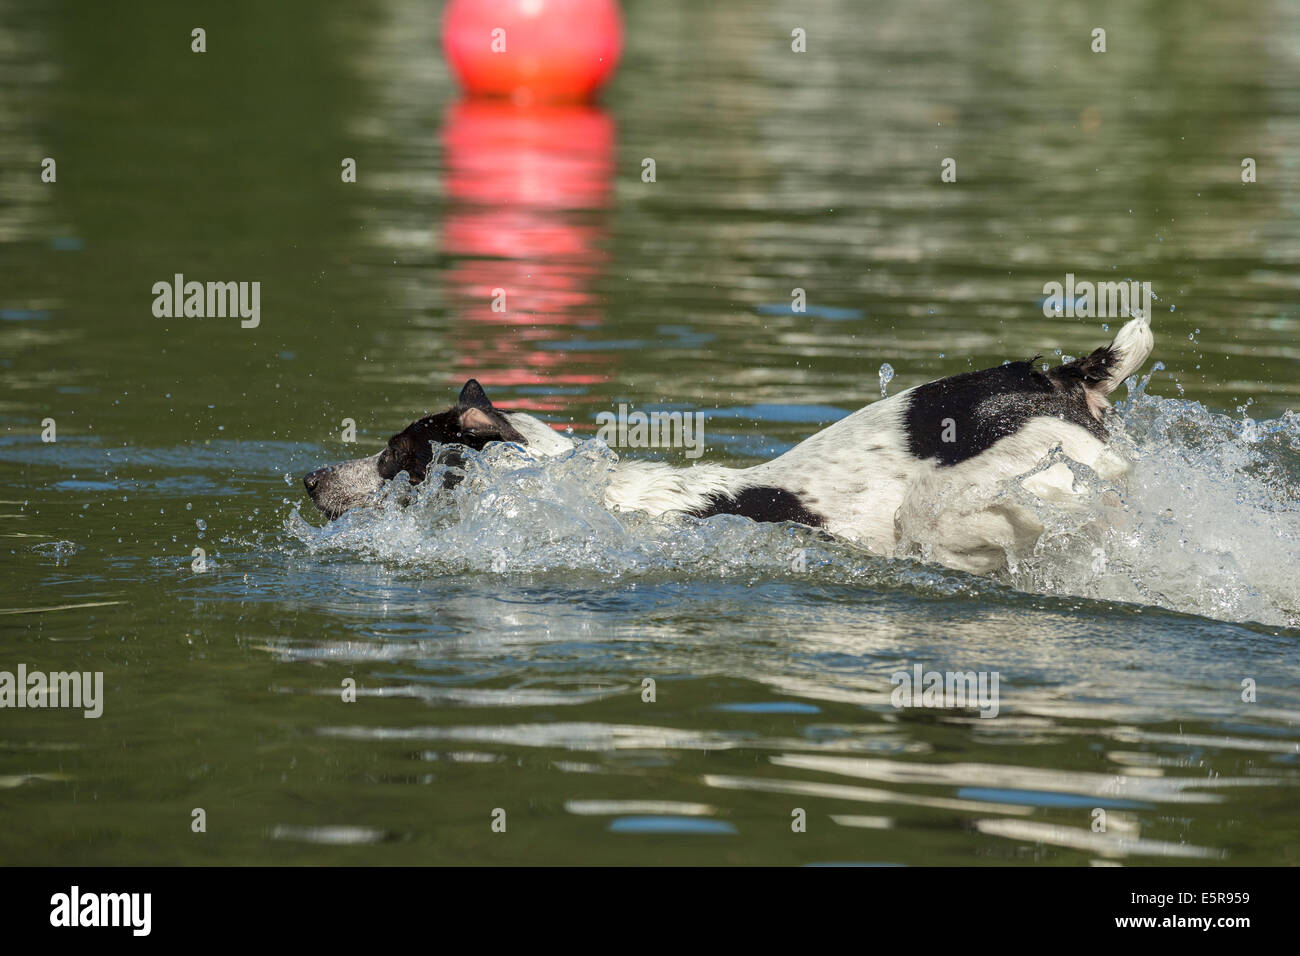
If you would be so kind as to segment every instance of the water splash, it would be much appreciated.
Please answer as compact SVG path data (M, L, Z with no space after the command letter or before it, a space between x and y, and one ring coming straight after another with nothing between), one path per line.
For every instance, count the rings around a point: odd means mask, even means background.
M1064 508L1029 499L1028 493L1007 493L1031 507L1046 527L1031 558L1014 565L1008 579L1019 589L1147 604L1219 619L1300 626L1300 416L1290 410L1278 419L1262 422L1215 413L1197 402L1146 395L1147 378L1132 388L1128 399L1118 409L1123 429L1114 428L1116 448L1133 463L1128 477L1112 484L1100 480L1087 469L1072 462L1079 499Z
M998 576L979 578L911 560L881 558L807 527L755 523L732 515L700 519L609 512L602 499L617 457L599 440L581 441L572 453L553 459L536 458L515 445L495 445L466 457L463 482L448 491L441 488L445 466L434 468L425 484L412 488L401 475L387 486L375 508L357 511L315 527L294 507L284 524L290 540L314 555L337 555L445 574L582 574L605 580L629 576L737 578L804 578L812 582L911 590L930 595L984 595L1020 591L1151 605L1221 619L1300 627L1300 416L1290 411L1272 422L1230 418L1190 401L1146 395L1144 380L1118 408L1114 442L1133 465L1128 477L1110 483L1068 459L1077 493L1068 507L1046 503L1011 481L1002 496L1033 511L1045 528L1035 548Z
M882 398L887 397L887 386L895 376L895 372L892 366L888 363L884 363L880 366L879 373L880 390Z
M603 495L618 456L599 439L579 442L573 453L553 458L535 458L519 446L502 444L466 454L462 482L449 490L441 487L446 466L435 466L421 485L412 488L401 473L380 494L376 507L356 510L320 526L308 522L295 502L283 525L291 543L316 556L343 556L440 574L559 575L571 583L575 571L601 581L625 577L741 579L751 582L766 578L798 576L820 583L843 583L918 590L927 594L979 593L991 584L967 575L913 562L876 557L816 530L796 525L762 524L724 514L703 520L680 515L651 516L633 512L613 513L606 509Z

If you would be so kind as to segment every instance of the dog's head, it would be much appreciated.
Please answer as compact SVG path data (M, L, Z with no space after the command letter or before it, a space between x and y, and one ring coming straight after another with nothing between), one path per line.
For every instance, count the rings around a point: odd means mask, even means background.
M405 471L413 485L423 482L431 462L458 464L461 460L453 445L481 450L491 441L505 441L528 445L530 441L516 426L524 416L515 415L516 422L494 407L477 381L470 379L461 391L456 405L444 411L415 421L389 440L385 449L375 455L323 467L304 476L303 483L315 506L332 519L355 507L367 503L384 482ZM529 417L528 424L542 424Z

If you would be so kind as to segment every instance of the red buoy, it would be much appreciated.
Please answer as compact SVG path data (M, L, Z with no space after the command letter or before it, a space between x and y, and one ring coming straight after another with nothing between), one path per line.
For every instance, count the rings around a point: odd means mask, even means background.
M446 6L443 23L443 47L449 63L465 89L472 94L510 97L517 102L589 98L611 74L617 64L622 48L622 20L617 0L453 0Z

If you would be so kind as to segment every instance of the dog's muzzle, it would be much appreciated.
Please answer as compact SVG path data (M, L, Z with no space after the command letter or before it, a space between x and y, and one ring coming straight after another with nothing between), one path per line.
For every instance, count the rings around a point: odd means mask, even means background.
M316 507L330 518L336 518L351 509L368 503L383 484L378 465L380 454L366 458L353 460L319 468L303 476L303 484Z

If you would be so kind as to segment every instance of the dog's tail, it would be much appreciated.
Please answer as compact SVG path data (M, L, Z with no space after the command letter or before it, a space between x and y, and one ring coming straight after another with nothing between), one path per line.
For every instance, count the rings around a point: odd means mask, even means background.
M1121 327L1111 344L1097 351L1107 353L1109 359L1105 377L1097 383L1096 390L1106 396L1129 377L1140 370L1153 349L1154 339L1150 324L1149 311L1135 317Z
M1140 369L1152 351L1154 340L1148 314L1140 314L1122 326L1111 343L1096 350L1089 355L1061 365L1046 374L1061 388L1071 391L1082 388L1081 398L1086 402L1089 412L1100 422L1109 404L1106 397L1126 379Z
M1149 316L1144 314L1133 318L1122 327L1110 344L1097 349L1089 355L1072 361L1052 370L1049 374L1063 385L1082 385L1090 400L1105 408L1105 398L1127 378L1138 371L1151 353L1154 341L1149 322Z

